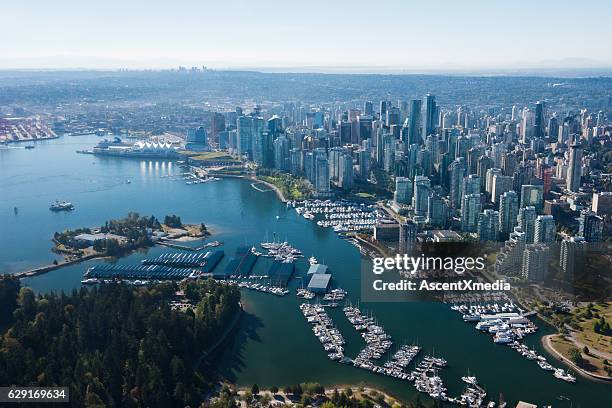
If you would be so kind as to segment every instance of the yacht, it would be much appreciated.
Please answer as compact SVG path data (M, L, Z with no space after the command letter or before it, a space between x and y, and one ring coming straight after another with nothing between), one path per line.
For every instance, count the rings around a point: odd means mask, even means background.
M74 205L72 203L64 201L55 201L55 202L51 204L50 209L52 211L70 211L74 209Z
M312 265L318 264L318 260L313 256L312 255L309 259L309 264Z

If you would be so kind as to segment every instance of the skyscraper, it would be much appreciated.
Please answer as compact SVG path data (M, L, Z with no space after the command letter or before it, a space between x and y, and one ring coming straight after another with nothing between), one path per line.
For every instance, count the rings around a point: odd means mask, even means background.
M237 123L237 153L241 156L247 155L250 159L252 156L252 149L253 127L253 118L249 116L239 116Z
M431 187L430 181L428 177L420 176L416 176L414 180L414 187L413 206L415 215L424 216L427 214L428 204L428 199Z
M525 234L525 242L529 244L534 242L535 225L536 215L536 211L535 207L531 206L527 206L519 209L518 221L518 225Z
M426 221L429 225L441 228L446 228L447 224L448 216L448 209L446 204L440 195L436 193L432 193L428 198L427 218Z
M476 232L478 223L479 215L481 207L480 199L481 199L480 194L470 194L463 197L461 209L461 230L465 232Z
M458 158L453 161L449 167L450 179L450 201L451 207L457 209L461 207L461 199L462 187L463 179L465 175L466 169L465 163L463 158Z
M399 253L404 254L410 252L414 249L416 241L417 229L417 225L411 221L407 221L400 224L399 229Z
M280 135L274 142L274 165L276 169L283 171L290 171L290 164L289 141L285 135Z
M579 219L579 235L583 237L588 242L601 242L603 238L604 219L596 214L587 210L581 212Z
M582 262L586 249L586 242L584 238L580 237L572 237L562 241L560 247L560 266L564 277L571 282L574 278L576 266Z
M417 99L415 100L411 100L410 105L410 109L408 119L408 144L421 144L423 140L420 133L421 131L421 111L422 101Z
M567 189L573 192L578 192L580 187L582 171L581 167L582 155L582 148L580 144L571 144L569 151L569 165L567 173Z
M353 160L351 155L345 152L340 158L340 167L338 183L340 187L347 190L353 187L353 183L354 178L353 171Z
M318 196L328 196L330 193L330 185L329 166L327 157L321 156L316 156L315 163L315 191Z
M422 125L422 141L426 140L427 136L434 133L436 125L437 119L436 117L437 113L437 109L434 95L428 93L425 95L424 102Z
M369 150L363 149L358 151L359 167L359 175L361 179L367 179L369 175L370 169L371 154Z
M512 177L508 176L503 176L499 174L495 174L493 178L491 196L492 201L495 203L499 203L500 196L504 193L512 190Z
M536 103L536 107L534 121L534 126L533 137L540 139L544 137L544 102L539 101Z
M504 193L500 196L499 217L499 231L503 238L507 237L513 230L517 222L518 210L519 206L517 193L511 190Z
M395 182L394 202L408 205L412 203L413 190L413 185L412 180L406 177L396 177Z
M481 241L497 241L499 231L498 226L499 212L489 209L485 209L482 213L479 214L478 225L478 239Z
M520 207L534 206L538 212L542 210L543 204L543 185L522 185L521 192Z
M535 244L543 243L547 244L555 241L556 233L556 228L554 219L552 215L541 215L536 218L535 222L534 241Z
M522 272L523 278L534 282L541 282L548 274L548 267L550 251L547 245L541 244L530 244L526 245L523 257Z

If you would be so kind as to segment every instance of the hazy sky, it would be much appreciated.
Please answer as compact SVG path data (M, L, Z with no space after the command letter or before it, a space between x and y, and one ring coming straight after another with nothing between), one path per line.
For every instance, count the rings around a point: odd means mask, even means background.
M449 69L561 67L612 67L612 0L555 1L543 0L459 0L451 1L369 0L244 1L240 0L146 0L49 0L19 1L1 0L0 5L0 68L53 68L64 67L119 68L168 67L180 64L216 67L261 67L356 66Z

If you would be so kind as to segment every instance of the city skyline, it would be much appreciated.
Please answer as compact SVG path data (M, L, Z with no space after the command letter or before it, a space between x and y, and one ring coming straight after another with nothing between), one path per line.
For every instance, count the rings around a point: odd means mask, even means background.
M5 15L10 16L0 29L3 37L20 40L5 43L0 63L0 69L50 69L69 68L118 69L170 68L179 65L233 69L307 70L330 72L399 72L404 71L447 72L598 68L612 68L612 54L604 39L612 37L612 30L606 22L611 6L606 2L594 0L581 4L581 9L590 11L588 21L577 30L569 30L561 23L577 12L570 2L545 2L533 4L523 1L514 2L512 6L482 2L467 7L449 2L432 5L392 1L378 7L361 1L327 3L315 0L296 11L277 1L253 4L233 0L222 4L201 4L190 1L182 2L180 7L170 7L158 2L132 2L125 4L113 1L81 8L72 0L64 0L59 3L36 2L28 7L14 3L5 5Z

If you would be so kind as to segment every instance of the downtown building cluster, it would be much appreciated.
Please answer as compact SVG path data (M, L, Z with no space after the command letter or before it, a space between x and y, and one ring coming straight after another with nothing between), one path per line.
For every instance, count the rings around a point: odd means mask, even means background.
M571 277L574 260L589 243L604 242L605 226L611 213L612 194L603 190L608 176L592 170L603 160L597 153L598 147L609 146L611 129L604 111L590 112L585 109L565 112L552 112L543 101L530 106L472 110L465 106L446 107L439 105L434 95L428 94L422 98L394 103L389 100L364 102L362 107L306 106L296 102L284 103L282 109L269 113L256 106L248 115L240 108L223 114L215 113L213 120L213 136L219 147L253 163L259 169L272 169L308 179L316 197L327 197L352 191L388 191L394 194L389 206L401 221L393 233L403 248L414 241L420 233L434 229L455 232L454 237L500 243L503 247L496 264L498 273L536 281L546 277L548 261L553 254L561 256L560 264Z

